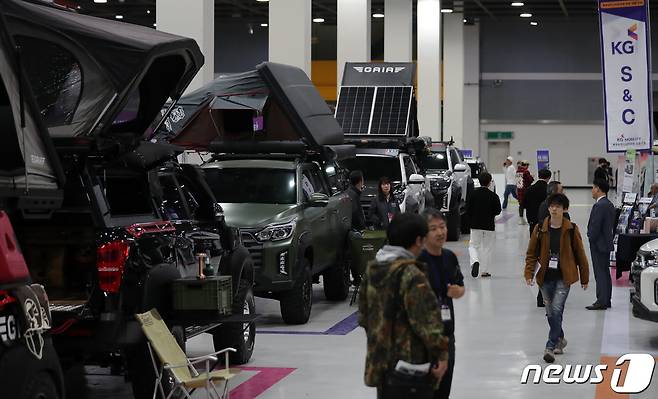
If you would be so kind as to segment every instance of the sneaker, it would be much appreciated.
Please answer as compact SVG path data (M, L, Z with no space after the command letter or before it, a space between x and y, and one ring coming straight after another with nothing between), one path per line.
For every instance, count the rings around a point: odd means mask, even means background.
M556 347L554 350L554 354L557 355L562 355L564 352L564 348L567 346L568 342L565 338L561 338Z
M479 274L479 262L474 262L472 266L471 274L473 278L477 278Z
M555 360L555 354L553 349L547 348L546 348L544 352L543 360L548 363L553 363Z

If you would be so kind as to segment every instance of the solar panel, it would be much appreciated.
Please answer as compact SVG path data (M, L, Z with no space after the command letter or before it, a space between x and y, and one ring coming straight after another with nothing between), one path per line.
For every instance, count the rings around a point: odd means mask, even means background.
M342 86L335 115L345 134L401 135L406 135L413 87L408 86L375 87L368 86Z
M345 134L368 134L372 111L372 106L376 87L358 86L341 86L339 99L336 110L335 116L338 122L342 127Z
M373 111L370 134L385 135L405 135L407 131L411 98L412 94L412 87L406 87L401 86L397 87L378 87L377 89Z

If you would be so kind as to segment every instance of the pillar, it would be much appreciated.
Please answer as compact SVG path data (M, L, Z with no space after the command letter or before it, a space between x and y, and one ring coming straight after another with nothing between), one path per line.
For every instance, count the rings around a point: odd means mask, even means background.
M371 0L337 0L337 86L340 87L342 79L345 62L369 62L371 59Z
M305 71L307 75L311 77L311 0L269 0L269 61L293 65Z
M462 13L452 13L444 15L444 75L443 79L444 85L444 95L443 102L444 106L443 125L444 139L447 140L452 136L457 146L463 146L464 115L464 26Z
M424 136L429 136L436 140L440 139L441 131L440 71L441 53L441 17L439 0L418 0L417 9L417 65L418 107L418 119L420 134Z
M480 125L479 102L479 85L480 73L479 44L480 26L476 24L471 25L464 25L464 83L463 142L463 147L473 149L475 156L482 156L479 144Z
M214 29L215 13L214 0L199 0L191 1L169 0L156 0L156 22L158 30L195 39L205 58L204 65L188 87L187 92L192 91L214 80Z
M385 0L384 40L384 56L386 62L412 62L412 42L413 20L413 0Z

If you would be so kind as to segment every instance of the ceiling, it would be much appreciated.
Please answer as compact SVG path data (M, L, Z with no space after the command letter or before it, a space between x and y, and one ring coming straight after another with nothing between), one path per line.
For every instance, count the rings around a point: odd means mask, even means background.
M533 14L532 19L541 21L548 20L580 18L591 18L596 16L596 0L525 0L524 7L513 7L510 0L456 0L453 5L456 12L462 11L465 18L470 21L477 20L489 20L496 21L501 20L520 19L519 14L524 11ZM155 22L155 8L156 0L106 0L107 4L97 4L92 0L55 0L55 2L73 8L79 7L79 12L107 18L113 18L117 15L123 15L124 21L152 27ZM215 0L215 13L218 21L227 20L241 20L248 23L266 23L268 18L268 3L254 0ZM321 17L325 19L325 24L336 25L336 7L337 0L312 0L313 9L312 13L314 18ZM371 0L372 13L384 12L384 0ZM451 0L443 0L444 5L454 2ZM658 10L658 3L650 8ZM414 15L417 1L414 0Z

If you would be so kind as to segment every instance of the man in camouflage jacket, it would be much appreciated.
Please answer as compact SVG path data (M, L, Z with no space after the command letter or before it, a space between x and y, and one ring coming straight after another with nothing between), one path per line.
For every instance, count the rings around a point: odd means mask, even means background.
M433 363L437 366L431 370L438 383L447 369L448 351L447 340L443 335L443 329L438 302L427 278L426 266L415 260L422 250L424 238L428 233L427 223L420 215L406 213L397 215L390 223L387 233L389 245L384 246L376 255L376 260L369 264L361 283L359 301L359 323L367 332L367 351L365 373L365 385L373 387L382 387L386 373L393 370L399 359L414 364Z

